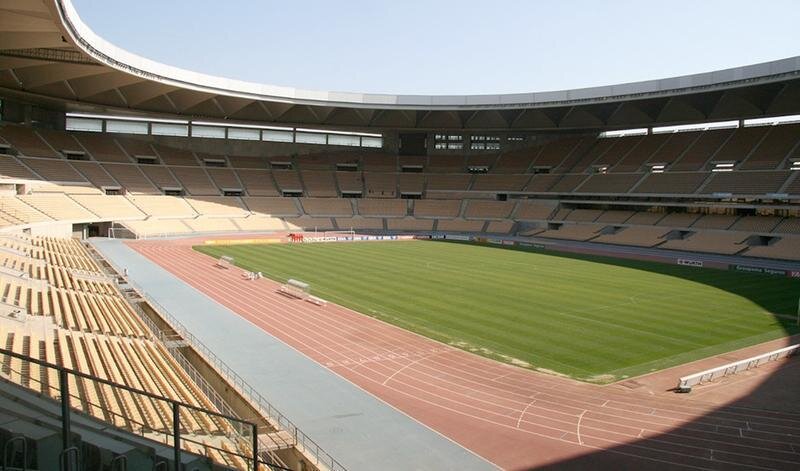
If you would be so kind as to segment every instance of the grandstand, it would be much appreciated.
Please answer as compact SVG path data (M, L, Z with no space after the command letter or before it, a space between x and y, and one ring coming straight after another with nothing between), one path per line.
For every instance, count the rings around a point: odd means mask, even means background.
M57 408L65 375L78 436L94 448L104 469L119 469L110 460L122 454L85 424L102 423L151 468L174 462L171 447L184 454L186 469L252 469L253 453L273 469L345 471L325 448L342 446L337 423L311 407L296 413L328 441L319 446L272 407L254 403L253 391L233 370L218 362L139 287L82 240L92 237L140 239L129 246L184 255L185 260L165 268L177 277L206 276L186 268L198 261L175 248L197 243L284 242L288 233L333 240L336 234L386 240L412 236L644 260L728 270L771 270L790 278L800 271L800 61L796 58L673 79L534 94L463 96L414 96L317 92L232 81L136 60L90 33L68 0L9 1L0 6L0 87L0 340L2 349L0 413L12 413L9 401L25 399L26 409ZM449 427L452 411L426 416L424 405L397 400L396 408L504 468L527 469L549 464L523 449L531 444L516 436L534 416L580 428L587 407L557 413L535 403L542 391L527 392L503 404L483 404L505 428L503 432L526 453L496 451L494 443L475 443L481 426ZM590 442L598 450L626 443L620 455L643 458L634 442L657 434L643 426L618 425L624 438ZM436 469L451 456L403 451L402 459L443 460L387 463L385 448L378 458L387 469ZM360 358L315 361L363 387L349 367L401 357ZM530 440L559 441L558 459L586 450L578 431ZM386 348L407 348L402 358L427 365L429 346L410 337L399 347L386 339ZM36 448L63 451L70 440L48 442L57 414L30 429L43 435ZM291 305L263 304L258 309L285 312L284 322L304 325L306 312ZM791 446L775 461L752 460L766 470L800 463ZM398 371L363 389L391 403L391 383ZM231 292L243 289L229 274L195 281L201 288L224 282ZM707 433L745 435L747 428L717 432L714 425L686 429L711 443ZM699 468L725 468L705 455L722 452L703 441ZM322 331L330 313L340 314L334 300L317 306ZM386 312L393 310L398 294L376 291L365 296L387 296ZM352 343L343 348L359 351L359 326L349 326ZM444 375L446 361L435 358L429 376ZM662 451L653 460L673 465L681 460ZM348 262L342 258L334 277L347 279ZM449 344L491 357L486 347ZM746 345L732 341L709 356ZM586 419L588 428L603 428L597 416ZM449 268L433 264L415 269L445 272ZM0 446L7 445L7 429L0 423ZM482 383L469 400L483 401ZM626 293L621 303L636 303L636 293ZM353 469L366 469L367 450ZM627 325L625 333L634 337L638 326ZM619 388L638 389L633 379ZM665 420L658 427L686 425ZM477 318L480 306L465 306ZM335 417L344 422L358 412Z

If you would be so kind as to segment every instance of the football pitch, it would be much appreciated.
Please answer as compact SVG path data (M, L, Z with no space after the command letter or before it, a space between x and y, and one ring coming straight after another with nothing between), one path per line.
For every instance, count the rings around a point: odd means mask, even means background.
M292 277L310 284L314 295L434 339L491 358L529 368L548 371L603 384L795 333L800 279L618 259L447 242L407 241L391 242L200 246L194 248L213 257L234 256L236 265L282 282Z

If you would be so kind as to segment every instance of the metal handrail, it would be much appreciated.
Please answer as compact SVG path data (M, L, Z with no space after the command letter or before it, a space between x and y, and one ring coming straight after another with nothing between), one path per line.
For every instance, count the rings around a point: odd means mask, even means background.
M227 378L229 383L256 408L266 415L264 416L277 424L279 429L285 430L293 436L296 444L313 457L317 466L325 466L331 471L348 471L345 467L326 452L312 439L300 430L295 424L279 411L231 367L230 367L195 336L162 305L131 279L126 279L127 283L155 310L164 321L186 341L213 367L222 375ZM119 269L111 260L105 259L119 274Z
M249 429L253 433L257 433L257 424L240 418L230 416L211 410L189 404L182 401L162 396L75 370L61 366L8 350L0 347L0 356L6 355L24 361L37 364L45 368L55 369L60 375L62 387L65 387L67 374L73 376L109 386L170 404L174 410L185 408L221 418L230 422L243 424L243 429ZM287 470L285 467L264 461L258 457L259 453L258 443L254 440L252 457L233 452L211 445L203 444L224 453L235 455L250 461L257 459L259 464L263 464L272 469ZM70 393L68 387L61 390L62 409L70 402L68 398L85 399ZM66 464L64 459L69 457L72 452L69 446L62 451L59 459ZM100 404L95 404L87 400L85 402L115 415L119 415L105 408ZM69 418L65 426L65 439L68 439ZM186 438L180 440L198 444L202 443ZM78 454L75 459L80 459ZM178 425L177 421L172 425ZM66 389L67 394L63 395Z

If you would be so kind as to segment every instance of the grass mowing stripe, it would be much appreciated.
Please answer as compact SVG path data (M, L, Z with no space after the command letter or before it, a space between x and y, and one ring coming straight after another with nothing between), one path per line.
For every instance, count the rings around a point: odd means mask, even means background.
M515 250L465 244L427 242L390 242L382 243L351 243L198 247L199 251L215 256L232 255L237 265L281 281L292 277L310 283L314 294L424 335L503 361L521 360L534 367L552 370L586 380L607 381L650 371L797 331L792 322L800 283L795 280L767 276L600 257Z

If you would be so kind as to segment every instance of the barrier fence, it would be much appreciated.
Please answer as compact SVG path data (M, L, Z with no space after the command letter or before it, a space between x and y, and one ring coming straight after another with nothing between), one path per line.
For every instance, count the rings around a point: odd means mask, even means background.
M683 392L689 392L693 386L731 375L754 368L766 363L790 356L798 352L800 348L800 344L786 347L760 355L724 365L686 376L680 378L678 383L677 390Z

